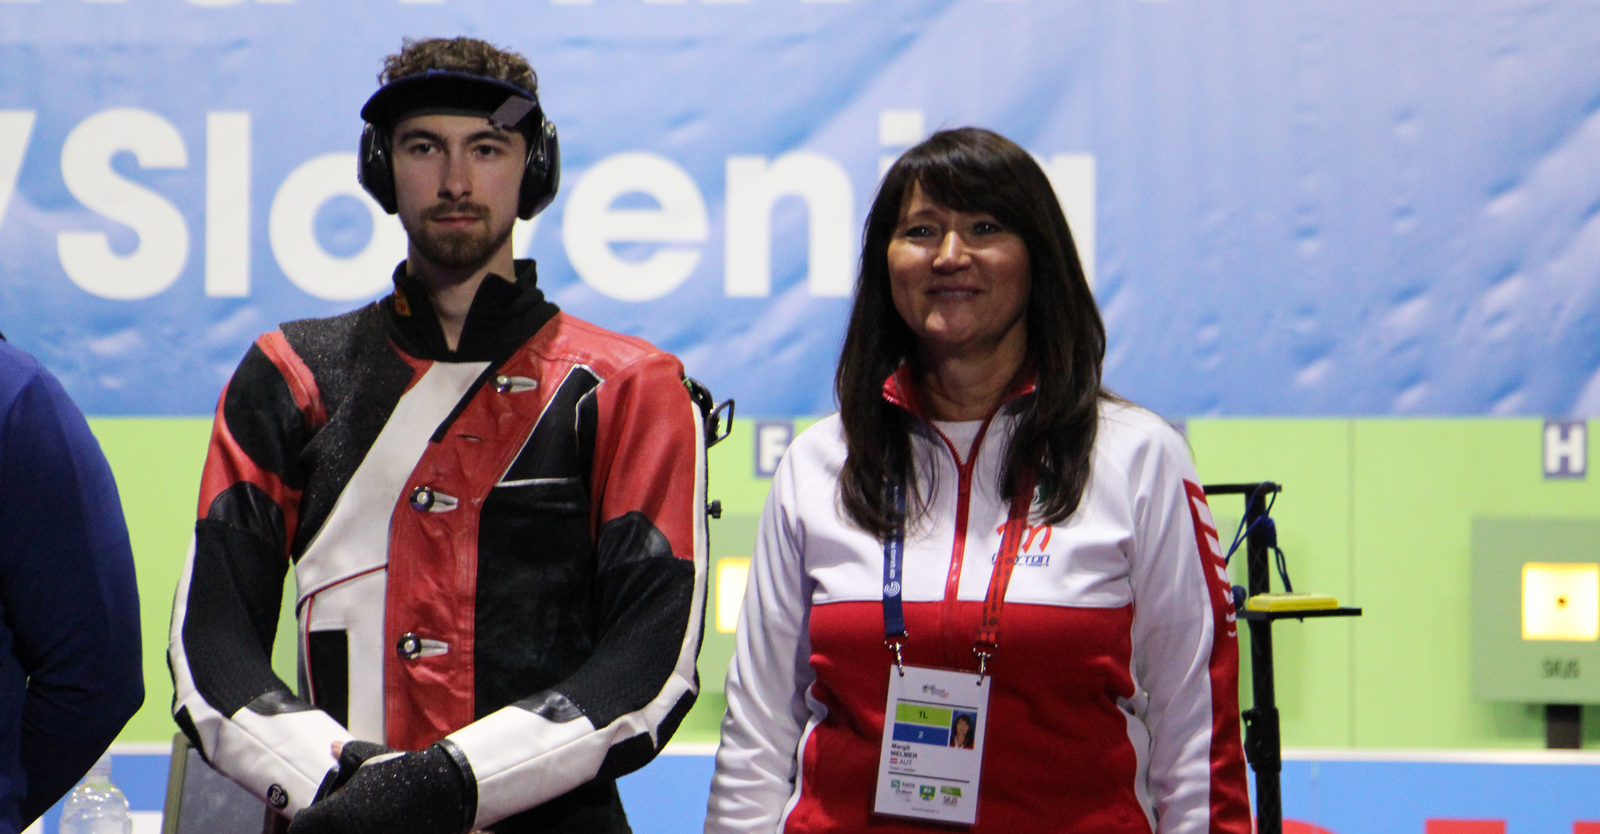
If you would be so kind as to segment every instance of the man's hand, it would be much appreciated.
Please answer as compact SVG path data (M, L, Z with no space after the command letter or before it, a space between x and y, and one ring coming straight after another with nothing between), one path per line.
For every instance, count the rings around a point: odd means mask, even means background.
M393 749L378 743L356 740L349 742L336 741L331 744L331 752L338 765L337 769L331 770L320 786L314 801L325 799L343 787L369 759L397 753Z
M390 752L381 745L363 742L350 742L340 752L340 770L326 790L326 795L298 814L290 825L289 834L389 834L400 830L414 834L461 834L470 828L474 814L466 779L453 757L440 745L386 759L379 757ZM361 764L371 758L381 759L371 764Z

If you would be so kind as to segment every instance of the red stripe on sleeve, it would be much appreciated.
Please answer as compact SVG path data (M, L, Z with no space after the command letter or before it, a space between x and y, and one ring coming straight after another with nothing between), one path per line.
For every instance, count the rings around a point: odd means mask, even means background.
M1245 764L1240 733L1238 694L1239 665L1236 616L1225 562L1219 550L1218 540L1204 492L1199 484L1186 480L1184 484L1203 572L1212 601L1214 636L1209 665L1212 711L1210 802L1210 831L1219 834L1250 834L1251 825Z
M206 462L203 470L196 517L204 519L217 496L239 482L249 482L262 489L283 510L285 527L285 558L289 557L288 548L297 528L301 490L290 488L274 473L257 464L239 445L229 429L224 411L227 395L227 387L218 398ZM309 370L288 345L279 331L260 336L256 343L280 371L302 412L313 427L320 427L325 420L325 411Z
M257 345L279 370L306 420L308 430L313 432L325 425L327 419L324 405L312 373L299 356L292 349L281 331L273 331L258 338Z

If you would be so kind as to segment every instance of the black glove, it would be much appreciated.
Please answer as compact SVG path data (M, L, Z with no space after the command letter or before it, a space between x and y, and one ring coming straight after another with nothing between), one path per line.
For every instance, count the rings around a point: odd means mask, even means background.
M313 801L319 801L326 798L345 785L368 759L395 751L385 745L367 741L353 740L342 745L337 768L331 769L323 781Z
M383 746L366 742L349 742L341 752L339 769L323 785L317 801L294 817L288 834L389 834L400 830L414 834L462 834L470 828L476 813L474 792L452 754L441 744L362 767L364 761L390 751Z

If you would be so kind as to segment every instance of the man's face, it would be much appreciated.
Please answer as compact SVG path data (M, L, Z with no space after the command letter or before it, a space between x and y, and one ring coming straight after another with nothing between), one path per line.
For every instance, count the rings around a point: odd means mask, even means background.
M484 117L448 115L423 115L404 119L394 127L393 158L398 214L410 238L413 252L436 266L452 269L477 269L490 261L509 241L516 214L526 152L525 138L519 133L493 128Z

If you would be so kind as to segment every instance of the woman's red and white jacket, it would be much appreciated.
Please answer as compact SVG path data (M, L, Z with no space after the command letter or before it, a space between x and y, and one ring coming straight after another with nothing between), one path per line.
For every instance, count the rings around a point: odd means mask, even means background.
M1251 831L1238 713L1236 621L1213 521L1181 437L1159 418L1135 406L1103 402L1089 483L1078 510L1062 524L1028 528L1006 596L997 655L987 664L993 680L975 832L1234 832ZM798 436L776 472L758 536L726 691L727 703L706 832L924 831L929 825L871 814L892 654L883 646L882 542L842 517L836 484L846 453L841 423L835 415ZM912 441L929 513L906 534L903 594L907 629L906 664L976 670L972 647L1009 503L995 486L1015 416L1004 409L989 425L920 423ZM895 401L895 377L885 392Z

